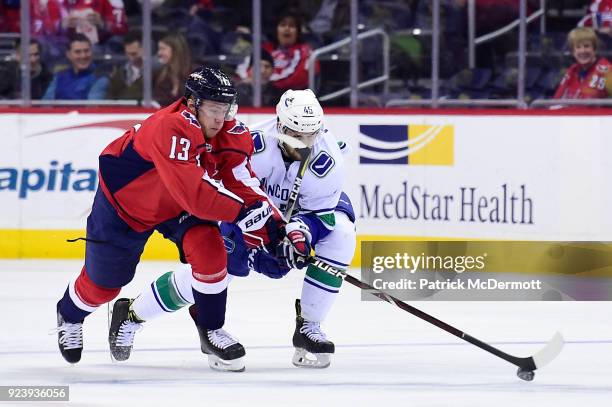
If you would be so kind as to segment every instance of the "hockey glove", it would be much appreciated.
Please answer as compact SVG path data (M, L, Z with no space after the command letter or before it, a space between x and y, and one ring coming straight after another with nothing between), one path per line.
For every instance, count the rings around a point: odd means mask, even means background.
M280 261L272 254L260 249L250 249L248 257L248 267L252 270L273 279L279 279L286 275L291 270L281 261Z
M278 252L279 262L284 262L287 267L301 269L307 266L310 258L311 246L311 234L307 225L299 219L294 219L285 225L285 237L278 247Z
M248 248L262 248L267 251L269 247L276 247L279 239L278 234L278 230L283 224L282 218L275 208L266 201L260 201L250 206L242 209L234 223L241 229L244 240Z
M264 226L268 219L272 214L273 210L267 201L259 201L248 207L243 207L234 222L241 230L243 232L252 232L260 229Z

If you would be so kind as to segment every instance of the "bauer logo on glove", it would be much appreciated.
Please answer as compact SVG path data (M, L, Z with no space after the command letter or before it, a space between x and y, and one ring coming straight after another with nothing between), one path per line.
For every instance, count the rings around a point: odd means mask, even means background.
M246 210L243 216L239 215L239 219L236 223L240 228L244 232L249 232L258 230L262 228L265 224L270 216L272 215L273 211L272 207L266 202L260 202L246 209Z

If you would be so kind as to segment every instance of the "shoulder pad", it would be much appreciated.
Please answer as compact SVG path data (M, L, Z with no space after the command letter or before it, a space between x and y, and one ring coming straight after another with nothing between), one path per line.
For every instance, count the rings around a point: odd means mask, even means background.
M184 120L180 120L181 125L182 124L186 123L196 128L201 129L201 126L195 115L185 108L180 111L180 117Z
M161 116L155 117L155 115L149 117L151 118L155 118L155 122L159 124L163 129L167 129L168 131L177 132L184 135L191 134L198 138L202 137L201 127L195 116L185 109L181 109L180 111L168 112L162 113Z
M253 148L253 141L249 129L242 122L236 122L236 123L227 127L226 129L222 130L224 134L220 134L216 136L218 149L229 149L234 150L237 152L241 152L249 156L252 154Z
M237 135L242 134L246 132L248 132L248 130L247 126L243 123L237 120L232 120L234 121L228 122L224 125L224 129L227 128L226 133L231 134Z

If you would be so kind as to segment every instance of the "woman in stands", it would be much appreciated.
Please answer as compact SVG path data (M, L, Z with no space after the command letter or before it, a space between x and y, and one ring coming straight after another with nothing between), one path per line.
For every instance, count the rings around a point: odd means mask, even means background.
M612 64L604 57L597 57L597 50L598 40L594 30L587 27L579 27L572 30L568 36L568 41L572 54L577 62L568 68L557 89L554 96L555 99L582 99L605 98L612 96Z
M273 56L274 64L274 71L270 78L271 82L281 93L289 89L299 90L308 88L308 71L307 62L312 50L309 44L302 42L301 38L302 26L299 16L288 13L282 15L278 21L276 29L276 40L264 43L262 47Z
M158 49L157 56L161 66L154 75L153 97L162 107L170 104L180 97L184 88L184 79L188 76L192 69L192 65L191 54L185 37L179 33L169 33L158 42Z

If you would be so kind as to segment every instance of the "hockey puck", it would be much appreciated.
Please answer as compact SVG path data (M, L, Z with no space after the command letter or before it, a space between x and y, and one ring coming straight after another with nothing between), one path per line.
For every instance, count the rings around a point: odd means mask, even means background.
M517 376L521 379L525 381L531 381L533 380L535 375L534 371L530 370L525 370L522 368L520 366L517 372Z

